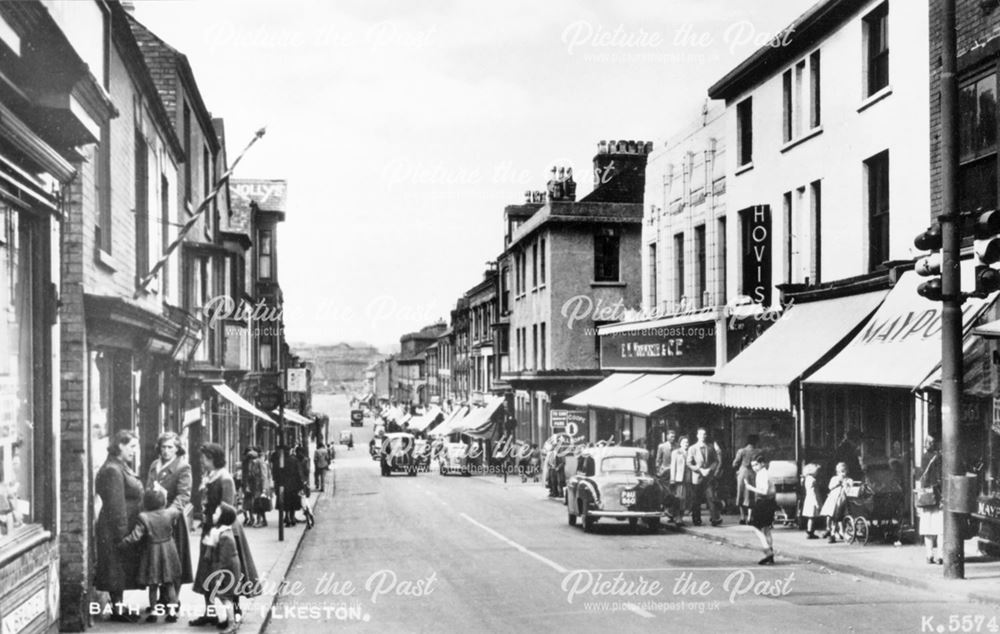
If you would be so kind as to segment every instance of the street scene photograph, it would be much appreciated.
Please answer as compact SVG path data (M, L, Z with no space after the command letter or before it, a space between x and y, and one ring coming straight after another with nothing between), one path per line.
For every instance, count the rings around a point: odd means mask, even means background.
M508 0L0 0L0 634L175 632L195 634L618 632L1000 633L1000 0Z

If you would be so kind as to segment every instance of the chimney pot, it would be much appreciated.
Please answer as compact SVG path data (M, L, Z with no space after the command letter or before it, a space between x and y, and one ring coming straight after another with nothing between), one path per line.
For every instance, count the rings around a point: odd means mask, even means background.
M606 140L601 140L598 144L598 152L599 154L603 154L607 152L608 150L608 144Z

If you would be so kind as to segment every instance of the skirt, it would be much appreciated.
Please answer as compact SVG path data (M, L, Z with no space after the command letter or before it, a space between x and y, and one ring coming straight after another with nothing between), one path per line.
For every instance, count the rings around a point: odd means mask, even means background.
M838 487L829 494L821 508L820 515L830 517L836 521L843 519L844 511L846 504L846 499L843 487Z
M769 497L760 497L753 504L749 522L749 525L759 529L768 528L772 526L777 506L774 499Z
M736 502L738 506L749 507L753 504L753 499L752 492L746 486L746 480L754 478L754 472L749 469L745 469L741 468L738 472L737 477L737 485Z
M939 536L943 535L943 511L938 508L928 507L930 508L918 508L919 528L919 534L923 536Z
M814 518L822 515L821 510L822 506L819 501L817 493L814 489L809 489L806 493L802 508L801 515L804 518Z

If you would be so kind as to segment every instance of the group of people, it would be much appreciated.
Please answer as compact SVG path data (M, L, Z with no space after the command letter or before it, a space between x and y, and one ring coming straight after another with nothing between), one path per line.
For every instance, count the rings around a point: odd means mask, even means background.
M677 502L673 515L674 522L682 526L684 514L690 513L692 522L696 527L702 524L701 513L702 503L707 507L711 526L721 525L721 503L717 494L718 479L722 469L721 451L717 443L708 441L707 429L698 428L694 445L687 436L677 437L677 431L667 430L665 440L657 447L655 467L656 475L662 482L668 485ZM749 467L749 455L737 453L737 463L745 458Z
M281 445L265 460L261 447L251 447L244 452L240 481L241 501L244 525L251 527L267 527L266 513L275 508L284 511L284 522L287 527L296 526L300 520L295 516L298 511L303 511L307 530L315 525L310 503L311 484L319 491L325 490L325 480L332 461L332 445L329 450L321 441L313 452L314 483L310 482L310 462L308 449L300 444L290 451L287 446ZM283 492L283 498L277 495L280 488ZM276 497L276 503L272 505L272 496Z
M219 444L205 443L198 451L203 476L199 496L202 506L201 537L196 569L192 576L192 562L186 515L192 488L191 466L184 457L185 452L178 436L172 432L161 433L156 446L158 457L151 465L144 483L132 468L139 446L137 435L123 429L114 435L109 445L107 459L96 475L95 487L102 503L95 530L97 558L95 589L108 592L113 612L111 621L133 622L139 619L123 602L124 591L146 588L148 592L147 622L157 622L161 615L168 622L177 622L179 589L182 585L193 582L195 591L205 596L205 613L188 624L193 625L217 625L227 633L235 632L242 614L237 589L257 587L258 576L248 543L237 518L236 483L226 467L225 451ZM242 582L219 587L205 582L215 573L225 573ZM222 613L217 615L212 608L215 599L223 605Z

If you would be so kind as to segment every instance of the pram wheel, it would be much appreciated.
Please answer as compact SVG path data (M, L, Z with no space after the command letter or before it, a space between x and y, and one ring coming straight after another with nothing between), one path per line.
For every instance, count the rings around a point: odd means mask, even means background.
M859 542L862 545L867 545L870 537L870 525L867 519L863 517L859 517L855 521L853 541Z
M842 521L842 532L849 543L853 543L855 540L855 518L850 515L846 515Z

